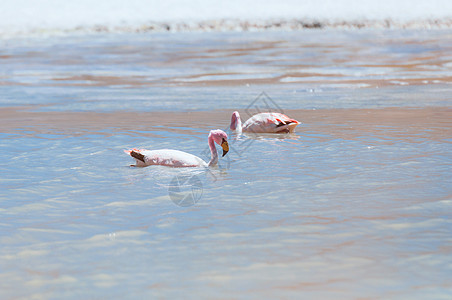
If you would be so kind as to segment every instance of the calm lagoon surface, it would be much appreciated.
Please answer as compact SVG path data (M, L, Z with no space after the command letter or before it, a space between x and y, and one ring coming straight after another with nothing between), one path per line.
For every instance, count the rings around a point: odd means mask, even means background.
M332 29L291 32L204 33L78 34L60 36L4 39L0 51L0 299L214 298L227 299L449 299L452 292L452 30L342 30ZM207 138L210 129L227 129L234 109L246 120L252 113L271 110L285 113L301 122L294 135L236 135L228 131L231 151L212 169L176 169L158 166L142 168L129 167L135 162L122 151L129 148L179 149L209 160Z

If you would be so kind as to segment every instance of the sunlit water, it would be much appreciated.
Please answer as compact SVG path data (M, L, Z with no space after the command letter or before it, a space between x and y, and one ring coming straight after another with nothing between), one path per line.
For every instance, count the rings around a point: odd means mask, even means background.
M451 237L452 175L451 32L309 31L294 33L215 33L207 34L79 36L30 40L10 40L0 51L0 114L0 299L31 298L172 298L391 299L447 299L452 294ZM249 113L268 109L283 111L302 122L294 135L237 136L229 131L230 153L220 160L219 166L211 169L133 168L133 160L121 151L130 147L180 149L209 160L207 140L209 129L227 129L232 111L238 109L246 119Z

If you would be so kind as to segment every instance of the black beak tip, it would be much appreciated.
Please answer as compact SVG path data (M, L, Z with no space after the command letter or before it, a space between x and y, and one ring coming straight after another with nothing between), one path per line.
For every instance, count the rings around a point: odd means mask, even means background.
M229 152L224 150L223 150L223 154L222 157L223 157Z

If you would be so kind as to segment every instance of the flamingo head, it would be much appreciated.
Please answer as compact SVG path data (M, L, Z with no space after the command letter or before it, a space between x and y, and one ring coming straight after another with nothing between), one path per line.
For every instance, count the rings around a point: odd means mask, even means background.
M225 156L228 153L229 149L229 147L227 139L228 138L227 134L223 131L219 129L215 130L211 130L209 135L209 139L213 139L214 142L221 146L223 150L223 155L221 156Z
M232 115L231 120L230 129L232 130L236 130L239 125L240 120L240 116L238 111L234 111Z

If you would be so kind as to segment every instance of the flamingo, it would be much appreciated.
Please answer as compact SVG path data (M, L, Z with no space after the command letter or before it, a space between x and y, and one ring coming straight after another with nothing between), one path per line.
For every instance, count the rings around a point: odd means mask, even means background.
M238 112L234 110L231 120L230 129L235 131L240 134L243 130L244 132L261 133L290 133L294 132L296 126L300 124L300 122L287 116L283 114L274 112L262 113L257 114L248 119L242 126L242 124L240 116Z
M124 152L132 157L136 160L136 167L144 167L152 165L160 165L172 167L206 167L215 166L218 161L218 156L215 144L216 143L222 147L223 151L223 157L229 152L229 146L227 140L227 135L224 131L217 129L219 130L211 130L208 137L208 143L211 153L211 159L208 164L200 158L194 155L181 151L169 149L152 150L138 149L124 150Z

